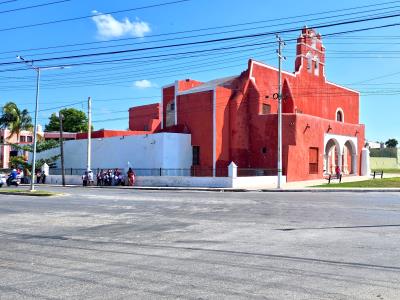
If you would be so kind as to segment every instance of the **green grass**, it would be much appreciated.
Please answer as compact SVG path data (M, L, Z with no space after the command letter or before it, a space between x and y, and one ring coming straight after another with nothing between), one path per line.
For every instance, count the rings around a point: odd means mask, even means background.
M377 172L381 172L383 170L384 175L386 173L396 174L400 174L400 169L372 169L372 174L375 170Z
M10 189L0 189L0 194L16 195L33 196L45 196L43 197L50 196L54 196L59 194L51 192L45 191L37 191L37 190L32 192L28 190Z
M400 188L400 177L394 177L392 178L377 179L373 179L362 181L350 182L340 183L330 184L326 184L317 186L315 187L342 188Z

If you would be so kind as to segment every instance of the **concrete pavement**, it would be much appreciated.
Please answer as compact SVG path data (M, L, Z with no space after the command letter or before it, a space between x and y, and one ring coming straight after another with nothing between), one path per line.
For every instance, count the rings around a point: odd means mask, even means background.
M53 191L62 191L68 195L52 198L37 198L0 195L0 299L400 299L400 256L399 252L400 198L398 193L248 193L232 193L147 191L116 189L52 188Z

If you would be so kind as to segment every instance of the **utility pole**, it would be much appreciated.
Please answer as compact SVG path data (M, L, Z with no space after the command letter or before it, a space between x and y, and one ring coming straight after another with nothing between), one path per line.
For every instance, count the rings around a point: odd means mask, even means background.
M279 190L282 186L282 62L285 58L282 55L282 49L285 44L279 35L277 35L278 43L278 48L277 52L278 56L278 108L278 138L277 155L278 153L277 162L277 168L278 174L277 183L277 187Z
M87 171L91 170L91 128L92 124L91 117L91 97L88 97L88 130L87 149Z
M36 86L36 96L35 105L34 126L33 147L32 163L31 176L30 190L31 192L35 191L35 183L34 183L36 171L36 161L37 141L37 125L38 115L39 99L40 79L40 74L41 70L40 68L36 68L37 75Z
M64 158L64 154L63 135L63 116L60 110L59 114L60 130L60 139L59 137L60 142L60 146L61 162L61 169L62 181L62 185L65 186L65 177Z
M30 190L31 192L35 191L35 185L34 181L35 177L36 161L37 139L37 126L39 101L40 76L42 70L47 70L62 69L67 68L63 66L47 67L37 67L33 65L33 60L29 61L24 59L22 56L17 56L17 59L24 63L28 68L32 69L37 72L36 87L36 96L35 107L34 124L33 147L32 164L31 175L31 179Z

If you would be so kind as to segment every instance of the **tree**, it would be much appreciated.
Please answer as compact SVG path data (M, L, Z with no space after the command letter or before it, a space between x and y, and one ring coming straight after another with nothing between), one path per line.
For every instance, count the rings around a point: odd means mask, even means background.
M398 144L398 141L397 140L393 138L394 139L388 139L385 143L386 147L391 148L396 148Z
M28 111L25 109L21 111L18 107L14 102L8 102L3 106L2 110L2 114L0 117L0 127L5 129L6 128L10 129L10 134L8 138L13 137L11 136L17 135L17 139L19 142L19 136L23 130L32 130L33 127L31 118Z
M55 140L46 140L44 141L38 141L37 143L36 152L38 153L51 149L58 147L59 147L60 144L59 141ZM33 146L32 144L28 145L10 144L16 149L21 150L33 153Z
M63 130L67 132L88 132L88 118L84 112L73 108L67 108L60 111L64 117L63 122ZM60 129L59 117L54 112L49 118L49 123L45 127L45 131L59 131Z

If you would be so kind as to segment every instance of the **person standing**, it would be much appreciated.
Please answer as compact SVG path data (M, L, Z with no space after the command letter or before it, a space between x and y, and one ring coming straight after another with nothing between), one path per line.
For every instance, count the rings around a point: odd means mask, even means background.
M135 181L135 174L133 170L131 169L133 168L129 168L128 172L127 173L128 178L129 186L133 186Z
M336 172L337 179L340 179L341 174L341 170L338 164L335 169L335 174Z
M30 183L31 179L31 171L30 173L29 168L25 168L25 172L24 175L25 173L24 179L25 177L25 184L30 184L31 182Z

